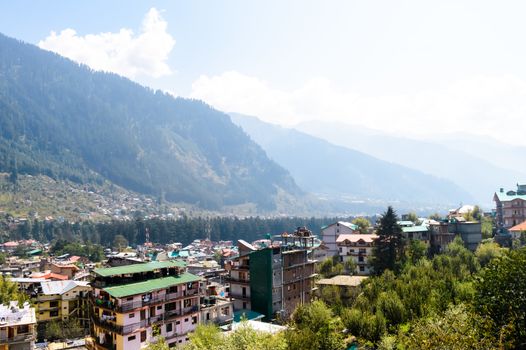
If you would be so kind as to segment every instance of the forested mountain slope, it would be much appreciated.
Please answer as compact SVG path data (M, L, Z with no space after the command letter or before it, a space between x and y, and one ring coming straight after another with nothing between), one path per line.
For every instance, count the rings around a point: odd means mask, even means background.
M302 193L288 172L267 157L264 151L224 114L199 101L178 98L146 88L114 74L96 72L60 56L7 37L0 34L0 171L30 174L45 174L55 178L65 178L78 182L89 182L107 179L130 190L162 197L168 200L186 202L213 209L250 202L256 203L260 209L271 210L275 207L275 195L282 190L294 196Z

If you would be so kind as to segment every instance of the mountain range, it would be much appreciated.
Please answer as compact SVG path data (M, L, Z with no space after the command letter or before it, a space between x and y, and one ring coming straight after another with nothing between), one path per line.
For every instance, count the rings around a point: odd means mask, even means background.
M80 183L110 181L127 189L164 198L169 201L190 203L209 210L254 202L260 211L276 210L276 197L284 194L292 198L304 194L287 171L266 156L265 152L223 113L200 101L179 98L141 86L127 79L114 74L98 72L55 54L0 34L0 172L28 174L42 174L58 179L67 179Z
M487 208L492 208L492 194L500 187L513 188L517 182L526 181L526 166L524 159L526 148L518 146L507 145L490 138L465 134L451 134L447 135L439 134L433 137L412 138L402 134L396 135L343 123L314 121L297 124L295 128L310 135L329 140L334 144L364 152L379 159L386 160L420 171L427 174L437 176L451 181L470 194L475 201Z
M234 113L229 113L233 121L244 129L267 153L270 157L289 171L301 187L308 191L334 198L346 197L352 200L396 202L404 201L415 205L455 205L462 201L469 201L473 198L464 190L450 181L390 162L376 158L363 152L337 145L294 129L286 128L263 122L257 118Z

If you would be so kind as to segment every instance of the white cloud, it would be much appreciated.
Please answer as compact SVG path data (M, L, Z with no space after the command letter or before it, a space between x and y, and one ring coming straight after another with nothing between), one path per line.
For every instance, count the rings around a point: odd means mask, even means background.
M145 16L139 33L135 35L131 29L123 28L118 32L114 33L110 32L80 36L73 28L63 29L60 33L53 32L37 44L40 48L52 51L76 61L87 65L96 70L113 72L133 79L142 76L158 78L172 73L167 61L169 55L175 44L175 40L167 31L167 23L156 8L151 8Z
M204 75L198 78L192 86L191 97L202 99L221 110L258 116L267 121L284 125L292 125L299 122L315 119L337 121L360 125L391 132L421 134L460 132L467 132L492 136L511 143L524 144L523 134L526 127L526 82L510 76L500 76L496 77L480 76L457 81L442 89L429 90L411 94L387 95L365 95L352 91L342 91L333 86L327 79L313 79L296 89L285 91L273 88L268 82L232 71L211 77Z

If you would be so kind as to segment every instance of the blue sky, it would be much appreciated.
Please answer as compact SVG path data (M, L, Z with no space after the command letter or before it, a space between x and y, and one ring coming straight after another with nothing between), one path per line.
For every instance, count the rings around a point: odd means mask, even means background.
M143 84L169 91L175 95L200 98L222 110L257 115L265 120L286 125L313 119L345 122L393 132L404 132L419 135L429 132L468 132L492 136L514 143L523 143L526 107L526 47L523 43L526 23L523 19L526 3L519 1L313 1L97 1L83 2L61 1L44 2L14 1L0 3L0 32L60 53L100 69L115 71ZM122 53L112 62L106 62L105 57L114 42ZM154 29L140 37L148 17ZM59 36L64 29L73 29L69 36ZM104 42L106 49L101 49L100 42ZM50 39L53 30L57 37Z

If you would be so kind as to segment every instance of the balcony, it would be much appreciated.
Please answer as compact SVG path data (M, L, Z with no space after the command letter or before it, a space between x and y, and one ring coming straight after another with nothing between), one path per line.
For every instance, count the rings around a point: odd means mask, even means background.
M85 345L87 349L92 350L114 350L116 349L116 345L111 342L108 342L103 344L99 343L97 339L91 337L87 337L86 340Z
M122 313L147 306L148 306L169 301L191 297L200 295L198 289L194 289L188 290L182 292L172 293L154 297L146 299L140 301L126 302L117 305L114 301L100 299L90 295L90 299L94 306L103 308Z
M35 335L31 333L25 333L23 334L19 334L15 336L7 337L9 336L1 335L0 338L0 343L9 343L7 344L26 342L34 341L35 339Z
M226 280L228 282L236 284L241 284L248 285L250 284L250 280L248 279L243 279L231 277L227 277Z

